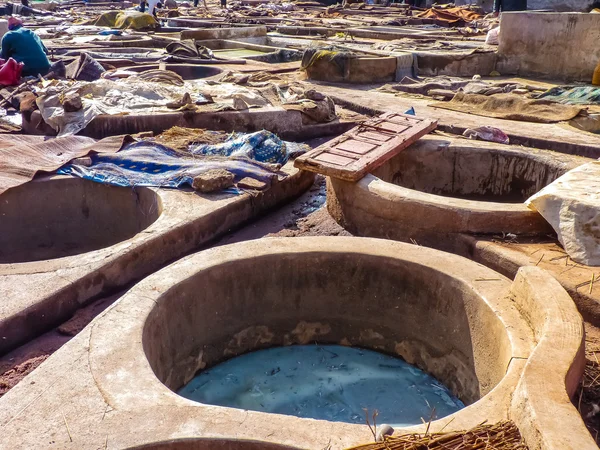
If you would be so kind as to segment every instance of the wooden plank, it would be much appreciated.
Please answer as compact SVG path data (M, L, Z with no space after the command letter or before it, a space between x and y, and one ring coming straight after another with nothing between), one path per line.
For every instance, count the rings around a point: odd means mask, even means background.
M297 158L294 164L296 168L315 172L332 177L354 182L358 181L371 171L378 167L423 136L435 129L438 121L396 113L385 113L358 126Z

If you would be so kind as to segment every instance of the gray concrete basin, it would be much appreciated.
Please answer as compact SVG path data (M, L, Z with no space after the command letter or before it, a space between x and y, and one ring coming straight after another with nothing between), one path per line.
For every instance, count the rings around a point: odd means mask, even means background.
M0 264L18 263L45 260L75 255L110 246L131 238L155 222L162 212L162 204L159 196L152 190L145 188L127 188L110 186L74 177L55 178L39 180L21 185L9 190L0 197Z
M478 234L517 234L536 235L552 233L552 229L538 213L526 207L523 201L567 171L587 161L585 158L545 151L477 141L431 137L424 137L355 184L328 178L328 208L336 220L355 234L409 241L445 250L454 250L453 238L459 233Z
M46 177L6 191L0 198L0 297L4 300L0 304L0 355L70 318L81 306L100 296L108 295L123 288L186 253L236 227L264 211L300 194L312 184L315 176L295 170L288 164L282 169L289 175L274 182L269 189L256 193L199 195L192 191L150 188L118 188L72 177L58 176Z

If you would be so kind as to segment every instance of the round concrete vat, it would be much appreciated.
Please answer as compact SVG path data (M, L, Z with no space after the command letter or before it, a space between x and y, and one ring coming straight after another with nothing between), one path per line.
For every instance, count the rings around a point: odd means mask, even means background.
M178 74L185 80L191 80L211 77L221 73L222 69L212 66L205 66L190 64L166 64L165 68ZM159 64L150 64L148 65L140 65L125 67L123 67L124 70L128 70L140 73L149 70L154 70L159 69Z
M150 365L160 380L173 390L182 387L197 370L196 360L191 364L188 356L202 354L202 365L208 367L235 356L266 347L296 344L322 343L353 345L400 356L433 375L449 387L466 404L472 404L492 389L504 376L510 357L510 339L500 319L485 303L481 295L451 273L418 262L369 253L271 251L212 266L191 277L165 294L146 319L143 340ZM486 360L485 354L498 354L498 359ZM478 315L477 323L469 323L469 315Z
M572 401L585 365L583 323L570 298L552 276L537 267L520 268L514 282L485 267L458 256L423 247L369 238L318 237L256 240L215 248L184 258L141 281L0 400L0 419L4 425L0 438L1 448L45 448L50 437L57 448L102 448L116 448L185 449L228 448L232 449L279 448L339 449L373 441L368 426L308 419L196 403L173 393L198 371L227 358L262 347L320 342L335 342L369 348L399 356L437 376L470 404L455 414L421 425L397 429L395 433L464 430L485 422L513 419L532 450L597 449Z
M451 420L454 426L472 427L486 418L497 420L505 417L513 390L533 345L533 334L509 298L510 281L487 268L457 256L402 243L360 238L298 238L261 240L217 248L186 258L144 281L123 298L118 309L128 311L123 321L112 321L109 334L100 323L93 333L91 368L100 389L110 397L112 408L151 410L160 405L185 408L185 418L202 428L211 423L207 437L261 440L307 448L319 448L324 435L334 434L346 444L369 439L366 426L315 420L206 405L187 400L172 392L187 383L198 371L232 357L265 347L315 343L335 343L372 349L400 357L438 378L469 406L451 416L433 422L436 429ZM245 421L242 428L225 425ZM275 428L277 437L266 438ZM154 440L161 432L153 427ZM218 415L218 424L210 418Z
M152 190L145 188L126 188L110 186L78 178L63 177L54 178L27 183L9 190L0 197L0 264L18 263L53 259L80 254L107 247L128 239L150 226L160 216L162 208L159 196Z
M497 234L508 233L534 235L552 233L552 229L538 213L526 207L523 201L569 170L585 162L585 158L532 149L527 149L477 141L438 139L426 136L356 183L351 183L328 178L328 209L338 222L355 234L409 241L446 250L453 250L452 236L458 233L481 234Z
M361 84L368 83L387 82L395 80L397 68L397 58L393 56L349 56L340 61L335 60L327 57L315 58L309 66L308 64L312 55L306 52L302 62L304 66L308 65L305 70L309 79L322 81Z

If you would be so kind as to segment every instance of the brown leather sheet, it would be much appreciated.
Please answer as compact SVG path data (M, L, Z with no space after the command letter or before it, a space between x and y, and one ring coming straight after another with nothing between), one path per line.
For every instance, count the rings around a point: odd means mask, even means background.
M455 7L451 8L430 8L415 15L415 17L421 18L436 19L448 23L448 25L456 25L462 22L467 23L481 18L482 16L479 14L466 8L460 7Z
M18 135L0 135L0 194L11 188L28 182L40 171L53 172L73 159L87 155L91 152L102 153L113 153L118 151L122 148L125 136L108 137L97 142L91 138L80 136L72 136L53 138L42 136Z

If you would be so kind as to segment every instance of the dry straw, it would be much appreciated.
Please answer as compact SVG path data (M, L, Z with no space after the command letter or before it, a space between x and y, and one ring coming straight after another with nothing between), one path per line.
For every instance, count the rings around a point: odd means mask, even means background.
M481 450L527 450L527 446L523 442L518 429L512 421L502 421L495 424L481 424L467 431L454 431L438 433L407 434L398 436L387 436L383 442L361 445L347 450Z

